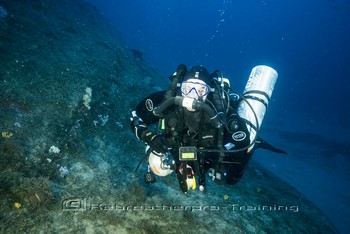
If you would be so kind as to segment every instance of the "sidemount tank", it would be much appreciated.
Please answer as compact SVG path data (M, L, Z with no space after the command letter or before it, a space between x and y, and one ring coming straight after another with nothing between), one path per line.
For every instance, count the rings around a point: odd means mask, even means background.
M278 75L276 71L272 68L264 65L260 65L253 68L250 75L244 91L243 96L246 99L241 101L238 107L238 115L248 121L251 124L248 124L248 129L250 133L250 141L252 142L260 128L272 94Z

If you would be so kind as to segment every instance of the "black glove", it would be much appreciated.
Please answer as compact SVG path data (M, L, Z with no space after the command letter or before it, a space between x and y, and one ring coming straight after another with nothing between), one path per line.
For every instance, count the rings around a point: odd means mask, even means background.
M142 141L149 145L152 149L158 153L166 153L168 149L167 147L167 143L166 139L162 136L161 135L157 135L149 131L146 132L142 134Z
M182 64L180 64L179 66L178 64L177 70L176 72L178 77L182 79L185 75L187 73L187 69L186 65Z

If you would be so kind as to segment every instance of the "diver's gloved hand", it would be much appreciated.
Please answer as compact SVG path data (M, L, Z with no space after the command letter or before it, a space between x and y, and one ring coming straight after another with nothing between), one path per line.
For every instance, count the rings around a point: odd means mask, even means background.
M186 72L187 74L187 69L186 65L182 64L179 64L177 68L177 71L176 72L179 77L181 77L185 76Z
M167 148L167 143L166 139L162 136L161 135L157 135L149 131L148 131L143 134L142 135L142 140L148 145L155 151L158 153L166 153L168 149Z
M135 134L137 138L142 140L141 138L142 134L148 130L147 126L142 120L142 119L137 116L136 111L133 111L132 114L131 119L130 117L131 123L131 128L134 133Z

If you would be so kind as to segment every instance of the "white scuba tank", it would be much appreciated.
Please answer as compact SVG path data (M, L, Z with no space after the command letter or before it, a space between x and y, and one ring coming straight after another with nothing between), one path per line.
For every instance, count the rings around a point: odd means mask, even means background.
M276 71L272 68L264 65L260 65L253 68L250 75L244 91L243 96L245 99L240 102L238 108L238 115L242 118L250 122L254 127L248 126L248 130L250 133L250 144L255 139L257 132L260 128L272 94L278 75ZM253 144L250 149L254 146Z

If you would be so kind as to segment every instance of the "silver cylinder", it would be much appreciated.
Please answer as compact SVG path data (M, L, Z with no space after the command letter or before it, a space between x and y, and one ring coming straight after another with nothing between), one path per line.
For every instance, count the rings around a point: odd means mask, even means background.
M250 133L250 138L251 142L252 142L260 128L270 100L278 75L276 71L272 68L264 65L260 65L253 68L250 75L244 91L243 95L245 99L241 101L238 107L238 115L248 121L254 126L256 130L252 127L248 125L248 129Z

